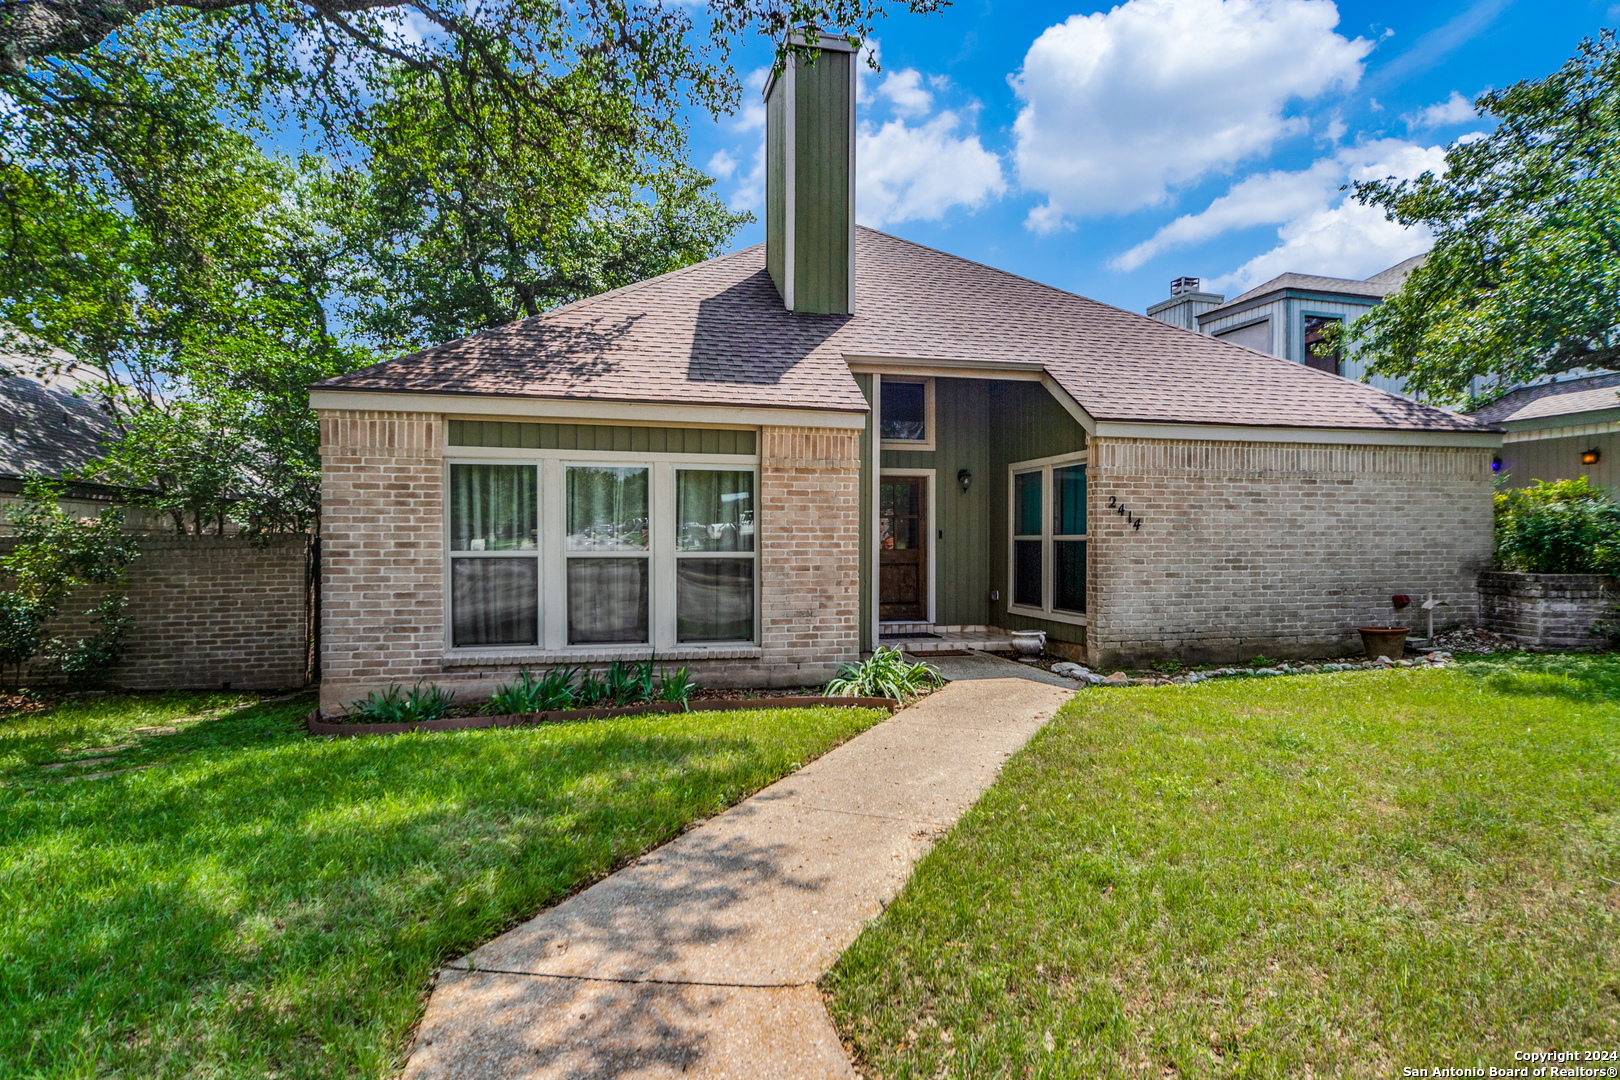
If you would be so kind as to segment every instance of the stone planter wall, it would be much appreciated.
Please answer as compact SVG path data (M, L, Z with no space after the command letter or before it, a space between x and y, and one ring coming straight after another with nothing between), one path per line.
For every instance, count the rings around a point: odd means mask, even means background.
M1482 621L1488 629L1534 648L1576 648L1596 646L1601 641L1588 631L1597 620L1608 617L1615 604L1620 602L1620 588L1613 577L1591 574L1542 574L1490 571L1479 576Z

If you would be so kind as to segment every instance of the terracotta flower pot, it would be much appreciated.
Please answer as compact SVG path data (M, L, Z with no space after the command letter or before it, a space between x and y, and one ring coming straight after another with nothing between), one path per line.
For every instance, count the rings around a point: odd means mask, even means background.
M1369 661L1384 657L1395 660L1402 656L1406 637L1410 627L1360 627L1359 629Z

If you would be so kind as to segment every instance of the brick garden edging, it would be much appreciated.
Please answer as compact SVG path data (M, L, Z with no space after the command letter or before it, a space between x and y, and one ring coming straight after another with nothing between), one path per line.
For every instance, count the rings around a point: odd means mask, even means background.
M306 720L307 730L314 735L354 736L398 734L416 731L440 731L522 726L651 714L709 711L737 711L753 709L814 707L824 706L899 709L899 701L887 698L802 696L731 700L714 699L692 702L685 709L679 702L661 702L613 708L557 710L536 713L457 717L411 723L380 724L328 722L320 719L318 710L311 711Z

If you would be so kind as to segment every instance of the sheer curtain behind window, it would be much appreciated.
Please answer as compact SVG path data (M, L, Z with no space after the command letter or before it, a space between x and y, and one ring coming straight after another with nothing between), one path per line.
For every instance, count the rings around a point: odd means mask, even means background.
M533 465L457 464L450 467L451 637L455 647L490 645L532 645L538 642L538 566L537 473Z
M570 644L639 644L649 641L649 470L645 467L590 466L580 465L567 468L567 587L568 639ZM603 557L602 553L614 553L616 557Z

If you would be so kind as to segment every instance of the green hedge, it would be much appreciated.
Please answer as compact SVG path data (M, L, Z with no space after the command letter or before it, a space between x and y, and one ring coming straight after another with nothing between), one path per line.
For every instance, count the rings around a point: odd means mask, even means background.
M1620 573L1620 506L1615 505L1602 489L1592 487L1584 476L1574 480L1537 481L1530 487L1498 493L1495 497L1496 569L1543 573Z

